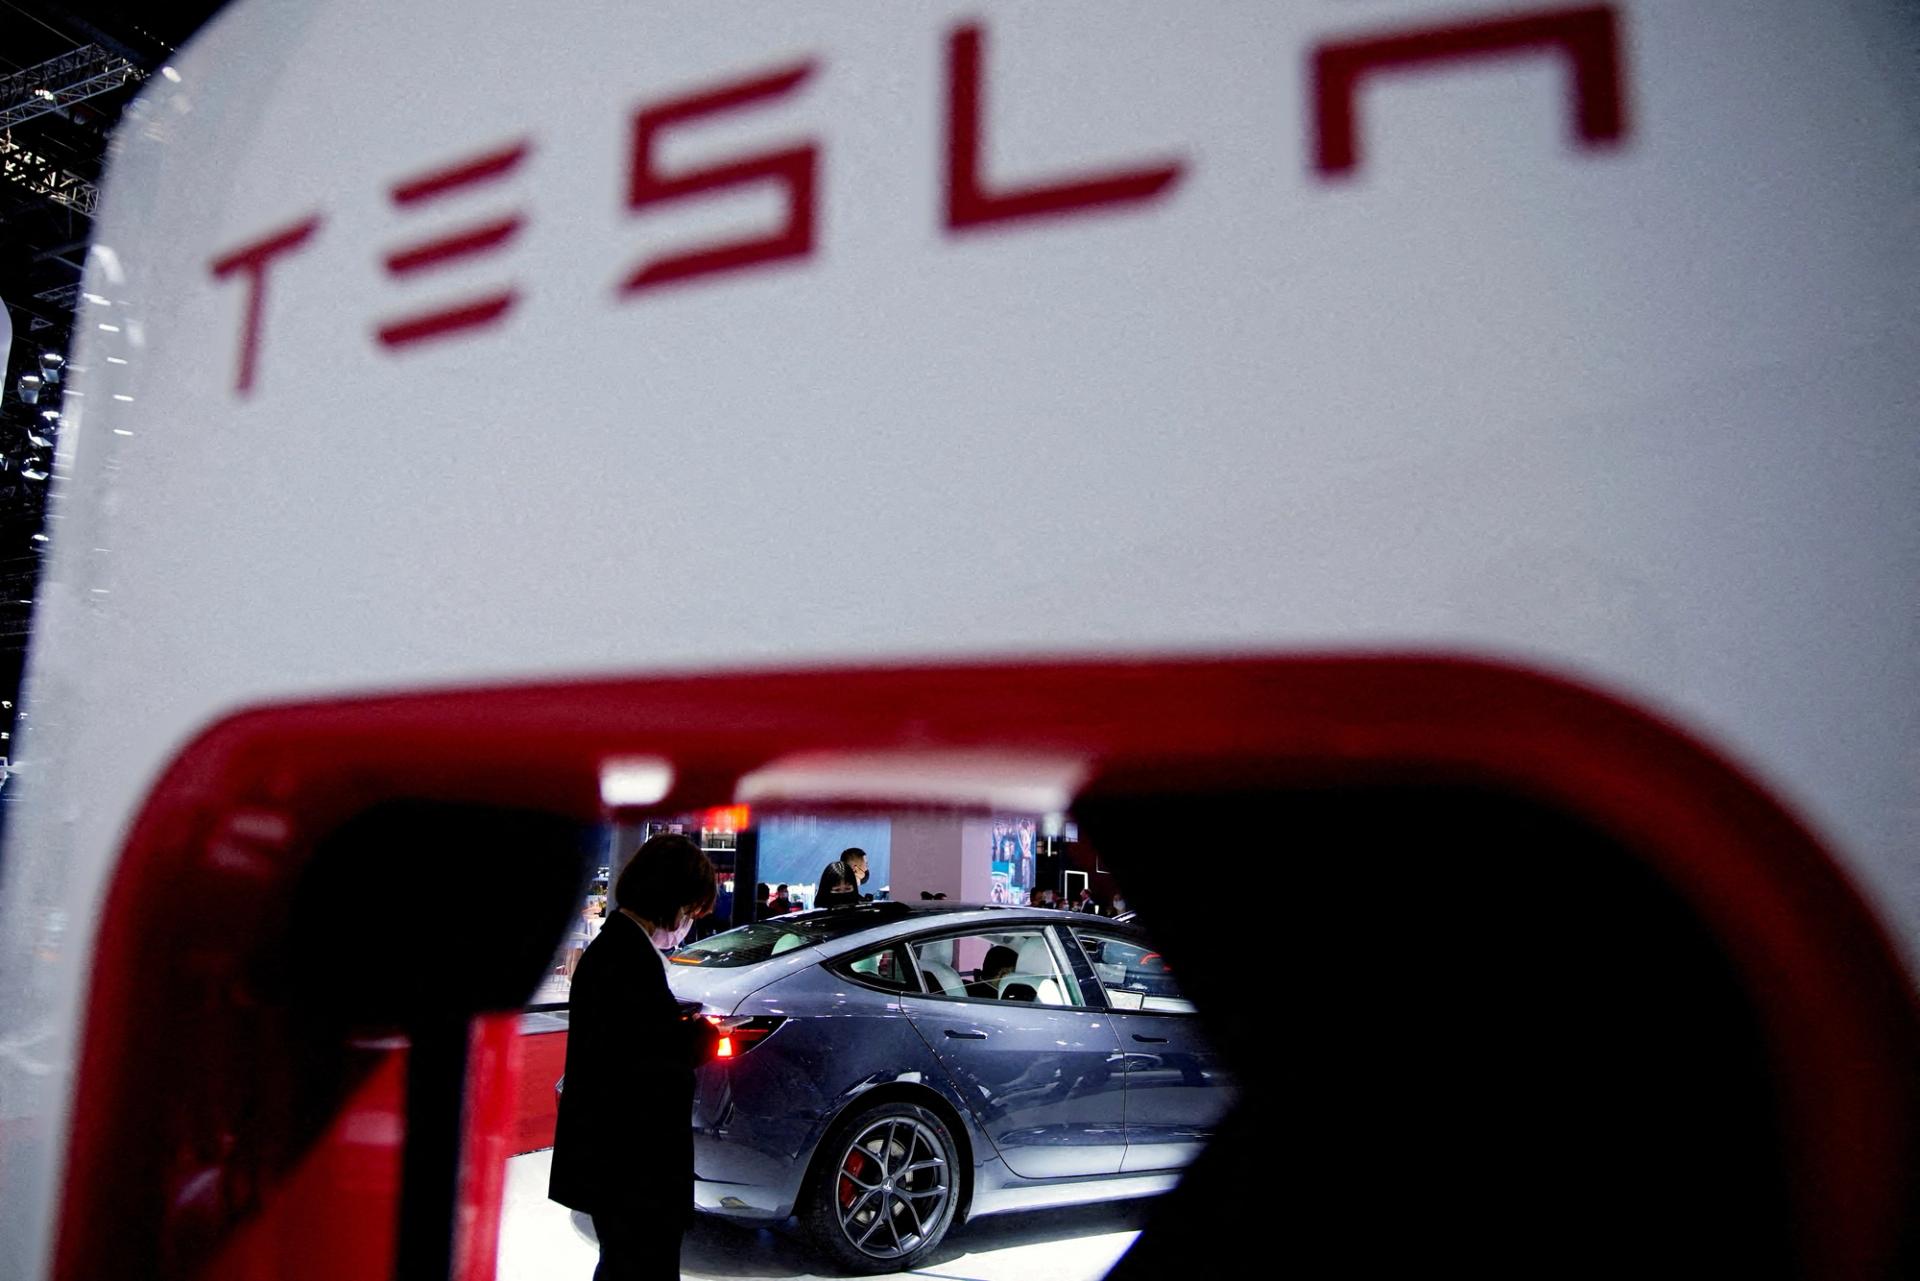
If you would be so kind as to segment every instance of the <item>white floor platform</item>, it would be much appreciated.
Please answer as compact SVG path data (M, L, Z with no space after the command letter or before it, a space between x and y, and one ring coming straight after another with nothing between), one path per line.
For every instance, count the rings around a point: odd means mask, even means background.
M988 1217L954 1230L921 1268L891 1276L953 1281L1095 1281L1106 1273L1137 1236L1148 1209L1148 1202L1124 1203ZM509 1160L497 1276L500 1281L589 1281L598 1255L589 1220L545 1199L551 1153L545 1150ZM824 1266L791 1228L754 1230L700 1218L687 1235L683 1252L684 1278L793 1278L800 1281L833 1274L813 1271Z

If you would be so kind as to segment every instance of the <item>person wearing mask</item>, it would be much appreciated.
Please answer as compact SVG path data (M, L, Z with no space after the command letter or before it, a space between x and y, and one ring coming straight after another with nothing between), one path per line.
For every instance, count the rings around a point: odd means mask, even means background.
M679 946L695 920L711 911L715 895L714 871L706 855L684 834L660 834L641 846L613 886L613 912L575 969L571 992L570 1026L549 1186L549 1198L591 1215L601 1250L594 1281L678 1278L681 1241L692 1214L694 1172L691 1121L695 1067L713 1055L719 1033L709 1021L687 1018L670 990L663 953Z
M839 859L831 863L822 871L816 892L816 905L821 908L858 904L863 900L859 886L869 878L866 852L858 847L851 847L843 851Z
M1056 891L1049 887L1042 887L1034 892L1031 906L1052 910L1058 909L1060 905L1057 901Z
M787 884L783 883L777 886L774 897L769 907L769 915L774 916L786 914L794 909Z

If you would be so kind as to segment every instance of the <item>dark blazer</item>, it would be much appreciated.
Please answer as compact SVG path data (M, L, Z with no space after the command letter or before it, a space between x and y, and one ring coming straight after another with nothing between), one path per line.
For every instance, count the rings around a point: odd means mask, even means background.
M691 1121L695 1066L710 1056L717 1037L710 1024L683 1019L652 941L634 920L616 911L583 955L572 978L564 1090L560 1098L549 1190L550 1199L591 1214L638 1210L688 1217L692 1214L693 1144Z

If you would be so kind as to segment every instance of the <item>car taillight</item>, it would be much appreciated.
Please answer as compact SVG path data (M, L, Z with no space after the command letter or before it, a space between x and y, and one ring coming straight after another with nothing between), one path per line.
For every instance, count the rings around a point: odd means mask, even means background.
M764 1040L785 1021L782 1017L765 1016L741 1018L707 1016L720 1032L713 1055L715 1060L725 1060L740 1057Z

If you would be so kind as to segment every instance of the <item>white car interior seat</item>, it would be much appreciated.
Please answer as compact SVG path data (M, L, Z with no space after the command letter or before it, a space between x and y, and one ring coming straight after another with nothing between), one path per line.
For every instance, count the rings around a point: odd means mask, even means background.
M965 984L952 965L954 944L952 939L941 939L922 944L916 951L918 965L930 989L937 994L956 996L965 994Z
M1035 936L1025 940L1019 948L1016 970L999 981L998 990L1004 999L1009 986L1023 984L1034 989L1037 1004L1058 1006L1067 1004L1063 991L1055 976L1056 970L1051 949L1043 936Z
M965 985L958 973L948 965L923 959L920 964L920 968L930 988L937 994L956 996L965 995Z

